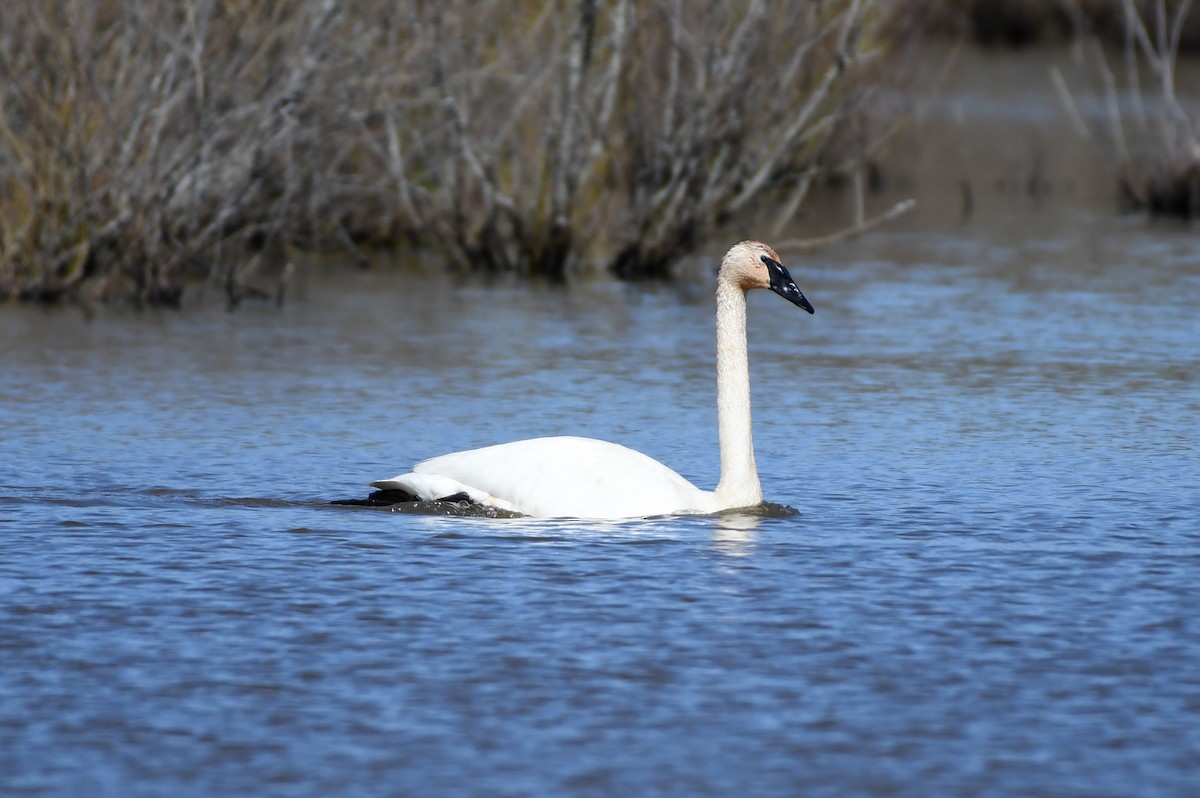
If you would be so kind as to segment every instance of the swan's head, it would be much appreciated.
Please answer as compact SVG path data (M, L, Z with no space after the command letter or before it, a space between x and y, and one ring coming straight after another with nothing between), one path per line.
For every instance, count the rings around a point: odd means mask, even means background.
M770 290L810 313L814 313L814 308L796 285L788 271L782 264L778 253L768 245L757 241L744 241L735 245L726 254L719 270L719 279L730 281L744 290L763 288Z

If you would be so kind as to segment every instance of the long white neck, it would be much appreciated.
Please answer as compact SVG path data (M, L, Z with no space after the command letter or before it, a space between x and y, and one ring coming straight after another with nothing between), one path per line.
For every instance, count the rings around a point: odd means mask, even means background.
M746 298L744 289L725 279L718 279L716 325L719 441L721 458L721 480L714 494L725 508L758 505L763 497L753 452L746 328Z

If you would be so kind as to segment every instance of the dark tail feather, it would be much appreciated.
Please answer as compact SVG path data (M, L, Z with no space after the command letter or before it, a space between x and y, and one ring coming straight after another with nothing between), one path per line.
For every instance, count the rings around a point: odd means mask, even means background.
M329 502L334 505L363 506L378 507L419 501L418 497L400 489L384 489L372 492L366 499L356 499L336 500ZM459 503L471 503L470 497L463 491L450 496L439 498L438 502Z
M366 499L354 499L336 500L329 502L334 505L365 506L388 506L400 503L404 503L417 501L417 497L399 489L384 489L372 492Z

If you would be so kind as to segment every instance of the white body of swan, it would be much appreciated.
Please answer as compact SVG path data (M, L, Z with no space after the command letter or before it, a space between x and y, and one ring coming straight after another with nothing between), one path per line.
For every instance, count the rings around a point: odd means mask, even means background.
M812 306L799 290L774 250L761 242L745 241L733 246L724 257L718 274L716 323L717 342L718 419L722 477L714 492L697 488L679 474L642 453L617 444L589 438L562 436L530 439L444 455L421 462L411 472L369 484L380 489L398 489L420 500L435 500L465 493L474 502L539 517L630 518L677 513L706 513L761 504L763 498L753 453L746 330L746 290L761 288L772 290L812 314Z

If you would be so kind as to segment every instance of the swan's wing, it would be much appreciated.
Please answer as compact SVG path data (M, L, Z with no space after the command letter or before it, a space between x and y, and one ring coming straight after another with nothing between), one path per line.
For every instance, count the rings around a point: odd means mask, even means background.
M593 518L626 518L686 511L708 511L711 497L675 472L644 454L620 445L589 438L571 437L553 437L525 440L440 456L416 465L413 476L437 475L505 502L519 512L537 516Z

